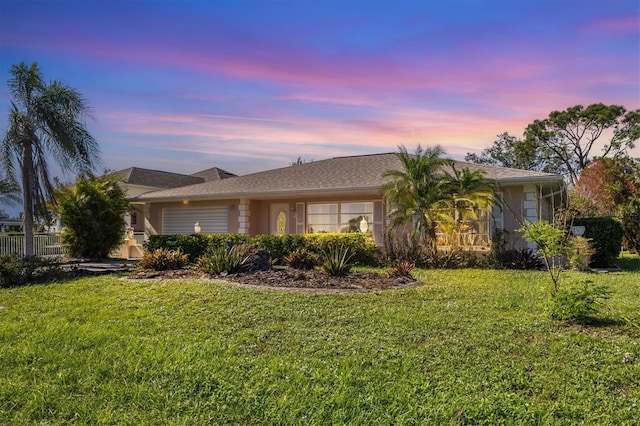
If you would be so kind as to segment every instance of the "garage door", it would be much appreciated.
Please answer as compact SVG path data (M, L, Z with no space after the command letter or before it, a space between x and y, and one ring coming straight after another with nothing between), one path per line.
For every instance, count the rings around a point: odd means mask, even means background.
M198 222L201 227L203 233L228 233L228 207L223 207L191 208L188 207L176 208L164 208L162 211L162 234L194 234L194 223Z

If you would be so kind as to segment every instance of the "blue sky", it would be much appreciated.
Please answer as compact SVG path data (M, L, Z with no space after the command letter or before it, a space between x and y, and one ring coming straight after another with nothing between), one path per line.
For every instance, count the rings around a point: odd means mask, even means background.
M577 104L605 103L640 109L640 3L636 0L436 1L286 1L24 1L0 0L0 131L5 131L10 100L6 84L12 63L38 62L46 78L62 80L82 92L92 107L94 119L86 123L102 147L103 167L114 170L134 166L188 173L215 166L241 174L287 165L297 158L316 160L336 156L395 151L400 143L409 147L441 144L449 155L461 160L467 152L477 152L491 145L497 134L507 131L519 137L528 123ZM639 147L632 154L640 157Z

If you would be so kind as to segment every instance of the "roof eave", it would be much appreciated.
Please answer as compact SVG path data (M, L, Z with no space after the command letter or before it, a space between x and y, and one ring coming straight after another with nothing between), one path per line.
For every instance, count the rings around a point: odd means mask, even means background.
M564 179L560 176L530 176L528 177L520 177L504 178L496 179L496 182L500 185L507 185L526 184L555 183L559 183L564 184Z
M339 188L317 189L289 191L249 192L241 192L214 194L173 195L161 197L152 197L153 193L143 197L138 196L129 199L130 202L171 202L187 200L193 201L216 200L238 199L242 198L259 199L298 198L313 196L324 196L330 194L347 194L354 193L366 195L375 195L380 193L380 187L361 187L357 188Z

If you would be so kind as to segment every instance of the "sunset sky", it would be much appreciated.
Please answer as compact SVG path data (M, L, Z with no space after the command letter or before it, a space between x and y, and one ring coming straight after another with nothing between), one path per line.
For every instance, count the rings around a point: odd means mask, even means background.
M0 1L0 131L6 131L10 98L6 84L11 64L38 62L47 80L60 79L82 92L93 109L93 119L86 123L102 148L103 167L114 170L136 166L188 174L214 166L239 174L285 166L296 159L315 160L338 156L395 151L400 143L410 148L439 144L456 160L487 147L505 130L520 137L527 124L556 110L599 102L622 105L629 109L640 109L640 4L639 0L421 1L282 0L278 1ZM640 147L631 154L640 157Z

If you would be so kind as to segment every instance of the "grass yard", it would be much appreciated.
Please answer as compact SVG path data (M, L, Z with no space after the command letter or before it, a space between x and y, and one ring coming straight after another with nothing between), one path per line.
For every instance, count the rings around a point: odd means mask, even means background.
M87 278L63 283L0 290L0 424L344 424L640 424L640 328L619 319L624 316L640 324L640 273L632 271L608 274L566 273L566 280L588 279L610 286L614 293L608 303L615 311L593 326L568 325L548 319L543 310L547 277L543 272L464 270L414 271L428 285L415 289L359 294L310 294L242 289L230 285L199 282L131 282L112 277Z

